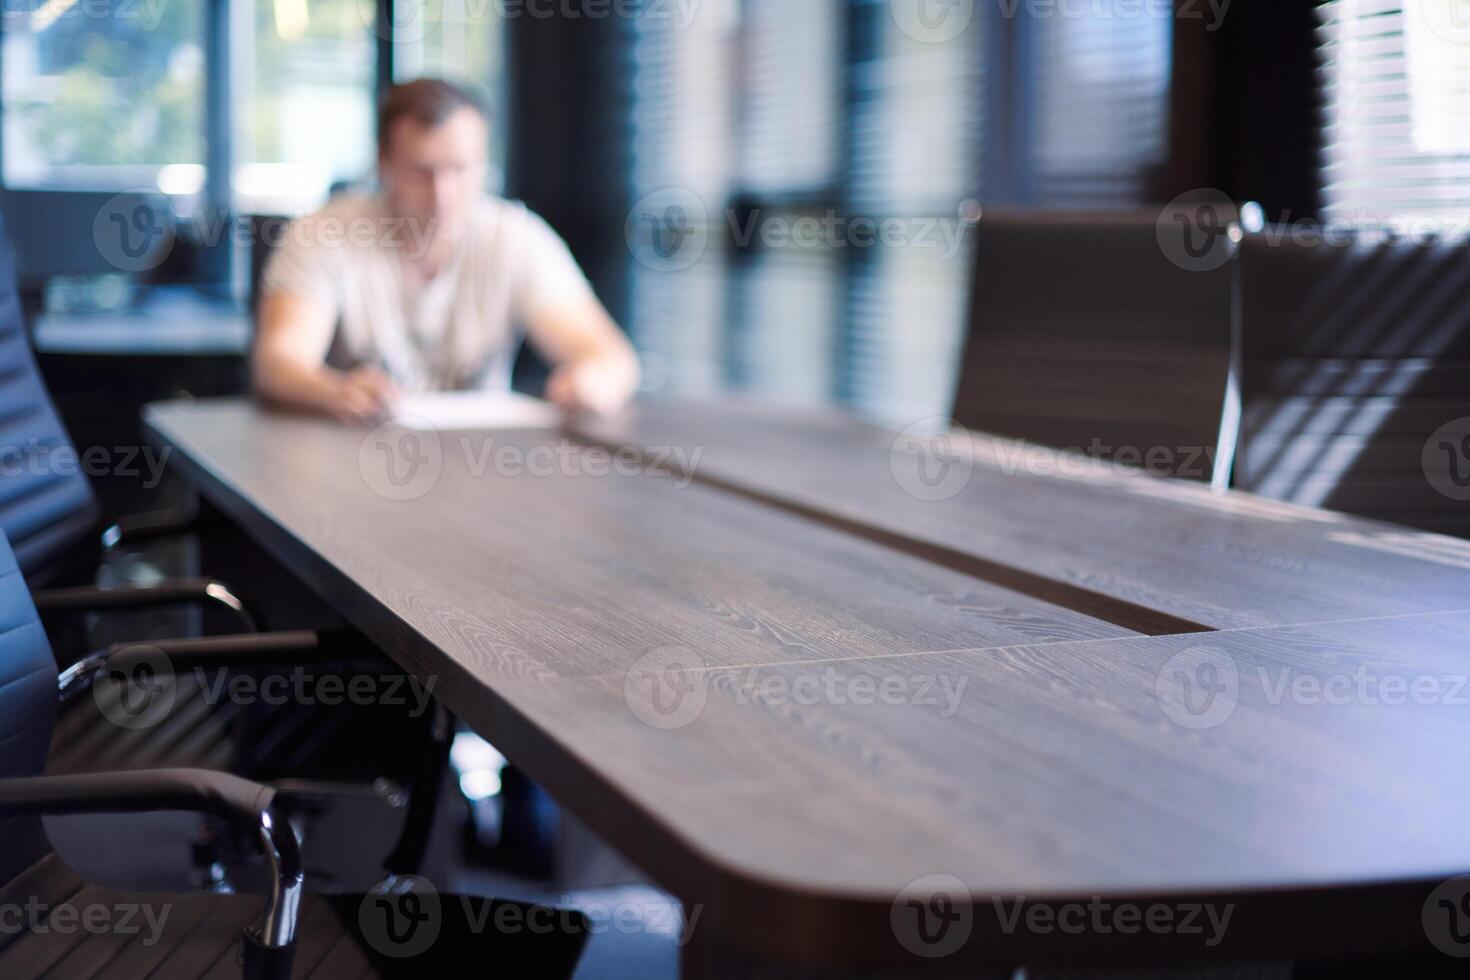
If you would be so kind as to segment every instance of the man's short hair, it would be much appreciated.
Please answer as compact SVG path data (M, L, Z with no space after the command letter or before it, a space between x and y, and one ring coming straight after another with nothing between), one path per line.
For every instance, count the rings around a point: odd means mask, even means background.
M488 121L488 112L480 97L468 88L435 78L422 78L389 87L379 106L377 124L378 155L386 155L390 142L392 129L400 120L411 119L427 127L439 126L460 109L470 108Z

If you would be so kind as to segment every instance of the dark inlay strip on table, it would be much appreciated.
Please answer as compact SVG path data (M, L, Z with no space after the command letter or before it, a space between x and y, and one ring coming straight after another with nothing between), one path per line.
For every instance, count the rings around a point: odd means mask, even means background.
M572 428L566 433L575 440L615 452L635 454L641 465L713 488L822 525L1009 590L1098 619L1144 635L1155 636L1216 632L1215 628L1151 608L965 552L890 531L719 478L697 468L686 467L671 458L651 455L635 444L600 439Z

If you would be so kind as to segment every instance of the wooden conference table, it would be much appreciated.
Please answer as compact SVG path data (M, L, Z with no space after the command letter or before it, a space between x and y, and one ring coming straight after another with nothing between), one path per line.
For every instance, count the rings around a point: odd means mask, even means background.
M919 443L834 414L769 409L749 403L643 405L621 418L555 432L366 432L223 400L152 405L145 422L200 492L404 666L436 682L443 701L698 914L685 962L688 975L750 976L771 963L843 975L1005 975L1015 966L1252 961L1376 950L1464 948L1441 910L1470 892L1470 800L1463 775L1470 760L1470 543L1088 465L986 439L956 438L930 458Z

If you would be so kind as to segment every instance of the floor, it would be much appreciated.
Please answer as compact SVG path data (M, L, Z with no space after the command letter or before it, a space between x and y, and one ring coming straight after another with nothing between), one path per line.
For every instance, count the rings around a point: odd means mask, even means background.
M592 935L577 972L576 980L673 980L677 977L682 909L675 899L645 881L623 860L587 830L571 822L564 852L576 855L575 867L560 867L556 881L535 881L467 862L461 842L467 808L451 782L446 787L434 844L425 869L430 880L462 894L493 896L576 908L590 919ZM189 844L198 831L199 819L186 813L47 818L47 827L58 852L71 866L98 884L145 891L195 891L199 877L192 865ZM381 868L363 856L388 854L402 814L371 798L353 799L340 804L307 829L303 849L310 891L364 891L381 879ZM151 855L145 865L136 861L139 854Z

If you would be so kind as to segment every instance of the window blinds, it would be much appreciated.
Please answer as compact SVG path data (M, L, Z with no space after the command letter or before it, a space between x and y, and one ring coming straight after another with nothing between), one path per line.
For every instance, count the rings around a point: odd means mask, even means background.
M1370 227L1410 218L1463 225L1470 216L1470 23L1459 0L1335 0L1319 5L1319 49L1325 99L1323 170L1324 215L1332 222Z
M1027 164L1030 174L1029 197L1048 206L1083 207L1129 207L1148 201L1158 168L1167 161L1169 134L1168 123L1172 60L1172 19L1155 5L1144 4L1125 17L1120 7L1104 17L1033 16L1027 25L1032 56L1029 63L1031 147Z
M628 30L632 81L627 115L629 199L650 204L630 222L630 235L651 235L658 227L695 245L673 262L632 247L629 318L653 386L682 393L737 386L800 401L835 401L893 422L947 413L970 299L970 228L975 200L1019 201L1040 206L1135 206L1148 200L1156 170L1167 158L1172 39L1170 19L1149 16L1084 17L997 16L989 4L975 4L971 18L937 31L907 15L904 0L702 0L689 23L641 15ZM739 244L742 229L788 231L794 221L820 221L818 244ZM987 185L987 161L1004 157L1003 179ZM881 226L893 233L877 244L853 236Z

